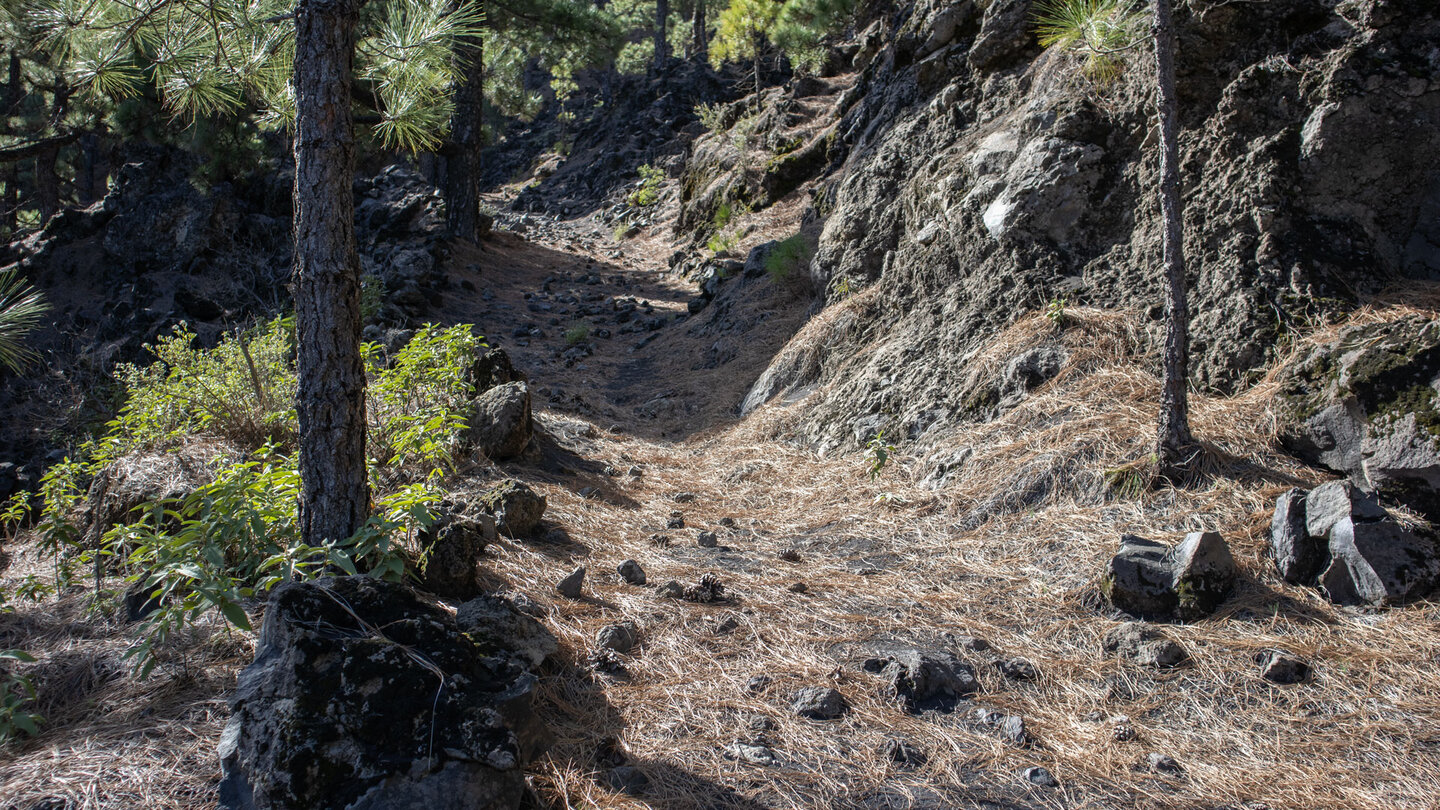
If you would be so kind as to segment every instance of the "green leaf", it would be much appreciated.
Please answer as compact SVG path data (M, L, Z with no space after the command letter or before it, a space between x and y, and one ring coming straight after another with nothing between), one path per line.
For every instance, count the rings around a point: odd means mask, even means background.
M242 630L249 631L253 630L252 626L246 613L241 605L235 602L226 600L219 605L221 612L232 625Z

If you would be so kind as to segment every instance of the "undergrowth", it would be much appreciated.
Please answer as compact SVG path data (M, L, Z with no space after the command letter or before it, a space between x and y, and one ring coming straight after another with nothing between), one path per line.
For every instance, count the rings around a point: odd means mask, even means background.
M149 348L156 361L147 367L120 366L124 405L102 434L49 471L42 481L43 510L39 521L40 549L54 560L56 588L72 583L76 571L92 566L96 573L96 605L113 604L121 594L100 592L104 573L124 577L124 592L152 607L127 655L140 675L150 672L163 645L209 610L217 611L233 626L250 629L243 603L285 581L336 572L368 574L397 580L424 564L424 550L414 548L418 533L433 522L432 508L443 497L437 481L453 468L462 449L474 392L467 369L487 346L467 325L424 328L391 357L376 343L362 346L368 381L368 467L375 498L373 515L354 536L316 548L301 543L297 511L301 486L296 455L294 340L291 322L277 319L244 333L228 335L210 350L196 346L194 335L184 325ZM135 509L129 522L110 528L95 543L85 538L81 508L91 478L135 451L165 452L199 440L221 447L214 478L186 496L149 503Z

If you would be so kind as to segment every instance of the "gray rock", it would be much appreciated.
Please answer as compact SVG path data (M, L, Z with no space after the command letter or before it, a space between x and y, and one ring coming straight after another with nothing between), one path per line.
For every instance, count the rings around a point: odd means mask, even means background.
M511 459L520 455L528 445L533 434L533 422L531 414L531 399L527 382L510 382L490 389L476 398L465 436L467 442L485 457L495 461Z
M1309 492L1305 499L1305 525L1307 534L1314 538L1327 538L1332 528L1344 520L1369 521L1384 519L1387 515L1374 494L1364 492L1349 481L1330 481Z
M1440 421L1440 324L1420 315L1392 322L1360 325L1343 330L1334 342L1317 347L1300 362L1287 369L1281 380L1281 441L1302 458L1348 476L1355 484L1407 504L1433 520L1440 519L1440 430L1435 427ZM1312 527L1312 536L1324 535Z
M1294 684L1303 682L1309 677L1311 666L1306 662L1279 650L1266 650L1256 655L1256 661L1260 668L1262 677L1267 680L1279 684Z
M1142 623L1125 623L1114 628L1106 634L1103 644L1104 652L1144 667L1167 668L1178 667L1189 662L1190 656L1183 647L1157 630Z
M634 622L626 621L607 625L598 632L596 639L596 645L623 654L630 654L638 644L640 636L639 628Z
M1025 722L1021 716L1007 714L982 707L975 710L975 719L984 726L990 728L1002 738L1015 745L1023 747L1028 746L1031 741Z
M561 595L573 599L579 599L582 594L586 568L582 565L557 583L556 590Z
M1440 579L1440 550L1433 536L1407 528L1393 521L1358 522L1346 517L1330 528L1328 541L1329 565L1319 578L1319 584L1330 600L1341 604L1383 606L1403 603L1428 593Z
M457 607L455 622L458 629L471 637L476 643L493 648L508 650L528 667L537 668L558 651L558 642L543 624L524 611L527 600L519 602L494 594L487 594L472 599Z
M793 697L791 708L797 716L817 720L831 720L839 718L848 711L849 707L842 694L833 688L821 687L806 687L797 691Z
M670 580L656 587L656 594L662 598L681 599L684 595L684 588L677 580Z
M477 577L477 565L485 547L498 538L494 517L483 513L472 515L453 507L445 508L442 504L442 510L433 524L421 531L418 538L421 548L428 550L423 571L422 583L425 588L440 596L462 598L472 596L478 588Z
M605 773L604 779L607 786L617 792L632 796L641 796L647 792L651 784L648 776L638 768L633 766L620 766L611 769Z
M996 667L1006 679L1018 681L1033 681L1038 679L1040 675L1038 668L1031 661L1021 658L1005 658L996 661Z
M498 530L511 537L529 537L539 525L546 507L545 496L538 494L526 484L515 479L506 479L493 486L482 495L479 508L496 518Z
M1059 788L1059 782L1045 767L1034 766L1025 769L1022 773L1023 778L1030 783L1043 787L1052 788Z
M1029 392L1058 375L1068 360L1068 351L1062 346L1039 346L1023 352L1007 362L1001 374L999 395L1001 410L1005 410L1017 403Z
M923 750L903 740L891 739L885 742L882 748L882 754L889 760L903 767L918 767L928 762L928 756Z
M1217 532L1195 532L1173 548L1131 535L1123 536L1120 549L1110 563L1102 586L1111 603L1120 610L1145 619L1194 618L1213 612L1233 588L1235 565L1227 545Z
M917 712L930 708L949 707L958 699L970 696L979 691L979 684L972 667L959 661L955 656L943 651L912 650L897 651L878 662L882 668L879 673L886 681L886 694L899 700L906 711Z
M645 571L634 559L627 559L617 567L617 571L622 578L629 584L637 586L645 585L647 580Z
M741 742L737 742L726 746L723 752L726 758L747 764L765 766L774 766L780 764L780 759L770 747L762 745Z
M700 547L707 548L715 548L718 544L718 539L716 534L711 531L701 531L697 537L697 543Z
M750 251L745 260L743 272L746 278L758 278L766 275L766 266L769 256L778 246L780 242L772 240L758 245Z
M483 649L458 630L445 612L422 602L402 586L365 576L283 584L272 594L252 664L241 673L231 703L232 715L220 744L222 776L218 804L226 810L380 808L469 809L499 810L517 807L525 789L522 767L547 747L548 733L529 708L536 679L505 647Z
M769 687L773 682L773 678L769 675L765 674L758 674L748 679L745 686L745 691L749 693L755 693L763 691Z
M1307 492L1297 489L1290 489L1278 497L1271 525L1270 542L1271 555L1281 576L1286 581L1294 584L1311 583L1323 568L1325 556L1324 543L1316 540L1307 532Z

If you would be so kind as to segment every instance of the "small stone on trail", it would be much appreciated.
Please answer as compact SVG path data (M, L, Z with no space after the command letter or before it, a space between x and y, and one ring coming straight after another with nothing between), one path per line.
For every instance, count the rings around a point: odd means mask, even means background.
M718 544L718 540L717 535L713 532L705 531L698 534L697 541L699 546L705 548L715 548Z
M670 546L671 538L667 535L657 533L651 535L647 538L648 542L656 546L664 548Z
M642 567L634 559L627 559L617 567L617 571L622 578L629 584L639 586L646 584L646 574Z
M769 687L772 683L773 679L770 675L764 674L759 674L748 679L745 686L745 691L749 693L754 693L762 691Z
M718 619L713 630L714 635L724 635L738 628L740 623L738 617L732 613L728 613Z
M1104 652L1142 666L1161 668L1174 668L1189 662L1189 654L1181 645L1143 623L1124 623L1107 632L1103 642Z
M1035 767L1026 768L1022 773L1026 780L1036 785L1049 788L1059 788L1059 783L1051 773L1044 767L1035 766Z
M817 720L832 720L840 717L849 709L848 703L836 689L825 687L806 687L796 692L792 701L792 712L801 717Z
M991 649L990 643L984 639L971 636L962 636L957 639L958 645L963 649L973 652L983 652Z
M801 557L798 551L794 549L785 549L779 553L778 558L787 562L801 562Z
M557 593L572 599L577 599L581 597L583 583L586 570L584 566L580 566L573 572L560 581L556 586Z
M682 514L678 512L672 512L669 517L666 527L668 529L676 530L685 528L685 522Z
M975 712L976 719L985 725L994 728L1002 738L1018 746L1028 746L1030 739L1023 718L1017 715L1009 715L986 708L978 708Z
M719 526L726 528L735 528L736 524L733 518L727 517L722 517L717 522Z
M728 745L724 750L724 757L747 764L767 766L773 766L779 764L779 759L773 750L766 746L738 742Z
M1032 681L1039 678L1039 671L1032 662L1022 658L1009 658L997 661L996 666L1007 679L1019 681Z
M1262 677L1271 682L1284 685L1300 683L1308 679L1310 672L1310 665L1306 662L1278 650L1266 650L1256 655L1256 662L1260 665Z
M684 593L684 589L678 581L670 580L656 588L656 592L658 596L667 598L680 599Z
M787 587L787 590L793 593L803 594L808 592L808 586L803 582L796 582Z
M694 502L698 497L694 492L683 491L673 494L670 498L677 503L687 503Z
M620 766L607 772L605 776L605 782L614 791L632 796L639 796L646 792L650 784L649 778L637 768L632 766Z
M579 490L577 494L584 499L589 499L599 494L599 489L590 485Z
M609 649L622 654L629 654L639 642L639 629L634 622L626 621L608 625L602 628L597 635L596 643L598 647Z
M1182 766L1172 757L1156 753L1151 753L1148 757L1148 765L1150 769L1158 773L1174 776L1183 776L1184 770Z

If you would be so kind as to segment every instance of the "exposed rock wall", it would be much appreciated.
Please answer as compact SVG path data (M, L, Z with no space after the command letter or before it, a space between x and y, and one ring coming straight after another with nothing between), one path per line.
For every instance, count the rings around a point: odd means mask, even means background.
M859 48L860 77L836 132L845 162L824 181L817 208L826 219L810 272L831 300L872 287L871 320L849 325L818 376L823 384L803 432L823 445L847 441L857 419L910 439L968 414L960 393L966 356L1004 325L1052 300L1145 311L1158 339L1161 295L1152 74L1148 52L1137 52L1120 78L1101 85L1084 78L1079 57L1036 45L1028 0L911 5L878 20L861 38L886 43L874 54ZM1227 4L1203 0L1178 11L1185 243L1189 267L1194 382L1215 391L1234 391L1273 354L1280 335L1323 309L1340 309L1400 278L1440 278L1440 7L1426 0L1290 0ZM772 396L815 383L815 374L790 382L771 373L764 380Z

